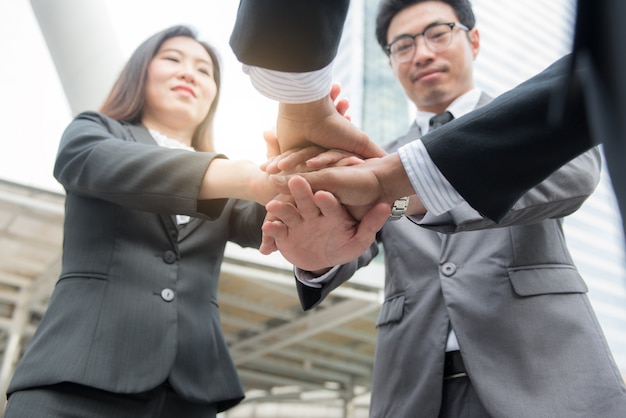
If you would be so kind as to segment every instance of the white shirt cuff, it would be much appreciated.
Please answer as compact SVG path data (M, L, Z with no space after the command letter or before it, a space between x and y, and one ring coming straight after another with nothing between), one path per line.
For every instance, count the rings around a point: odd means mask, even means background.
M443 175L430 157L422 141L418 139L398 149L398 153L402 163L417 195L428 211L437 216L441 215L464 202L465 201Z
M332 63L322 69L310 72L298 73L282 72L253 66L243 65L243 71L250 76L251 81L253 85L260 93L269 98L280 102L293 104L313 102L322 98L329 94L332 83Z
M303 284L307 286L317 288L321 288L323 283L328 280L329 277L335 273L339 266L335 266L326 273L320 276L314 276L311 272L301 269L297 267L294 268L294 274L297 280Z

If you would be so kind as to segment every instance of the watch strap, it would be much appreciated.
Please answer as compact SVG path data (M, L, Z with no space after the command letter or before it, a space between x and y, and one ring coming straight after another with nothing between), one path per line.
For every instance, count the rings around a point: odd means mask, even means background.
M393 204L391 209L391 213L389 216L388 221L394 221L400 219L406 212L408 208L409 204L409 196L396 200Z

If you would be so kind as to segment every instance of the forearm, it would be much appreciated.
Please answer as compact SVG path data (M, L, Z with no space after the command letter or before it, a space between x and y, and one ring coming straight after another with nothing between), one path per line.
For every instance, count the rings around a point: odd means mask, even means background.
M328 149L340 149L365 158L380 157L386 154L380 147L370 140L368 136L343 116L337 109L329 93L319 100L307 103L280 103L277 122L277 130L278 140L281 152L313 144Z
M227 198L233 198L254 201L264 205L275 196L279 193L269 180L269 176L265 173L261 171L257 165L250 161L221 159L218 158L213 160L206 170L199 192L198 200L205 200Z
M570 89L562 120L552 121L548 117L558 93L566 94L565 83L568 72L569 57L559 61L541 73L500 96L488 104L425 135L423 139L429 154L446 177L463 196L471 206L492 219L499 221L526 191L540 182L569 160L593 146L586 117L586 109L579 90L575 88ZM559 84L563 87L563 92L558 91Z
M417 210L420 205L423 209L423 205L418 204L419 200L418 196L415 196L415 191L398 153L392 153L380 159L378 164L374 165L374 173L379 182L381 191L381 197L379 201L388 203L392 203L396 200L406 196L412 196L413 200L411 206L413 210Z
M311 133L318 121L322 121L336 111L333 103L328 95L326 95L320 99L306 103L290 103L280 102L278 110L277 130L279 146L281 153L294 148L301 148L311 145ZM326 148L323 144L316 144Z

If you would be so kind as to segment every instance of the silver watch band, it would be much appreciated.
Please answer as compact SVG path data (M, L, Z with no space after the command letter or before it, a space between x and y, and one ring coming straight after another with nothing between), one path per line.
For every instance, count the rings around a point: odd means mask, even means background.
M409 204L409 196L397 200L393 203L390 216L389 215L388 221L394 221L400 219L406 212L408 208Z

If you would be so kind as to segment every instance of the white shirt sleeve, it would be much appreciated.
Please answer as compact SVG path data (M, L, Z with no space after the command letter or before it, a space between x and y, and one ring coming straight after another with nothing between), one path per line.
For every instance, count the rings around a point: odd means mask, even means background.
M334 274L339 267L340 266L336 266L330 269L327 273L320 276L314 276L311 272L301 269L297 267L294 268L294 274L297 280L303 284L307 286L317 288L321 288L323 283L328 280L330 276Z
M402 163L417 195L428 210L431 215L441 216L453 208L465 202L461 196L443 175L430 157L422 141L416 140L399 148L398 153Z
M332 63L322 69L310 72L298 73L293 73L277 71L253 66L243 65L244 72L249 75L253 85L260 93L269 98L278 101L291 104L312 102L320 99L329 94L332 83Z

